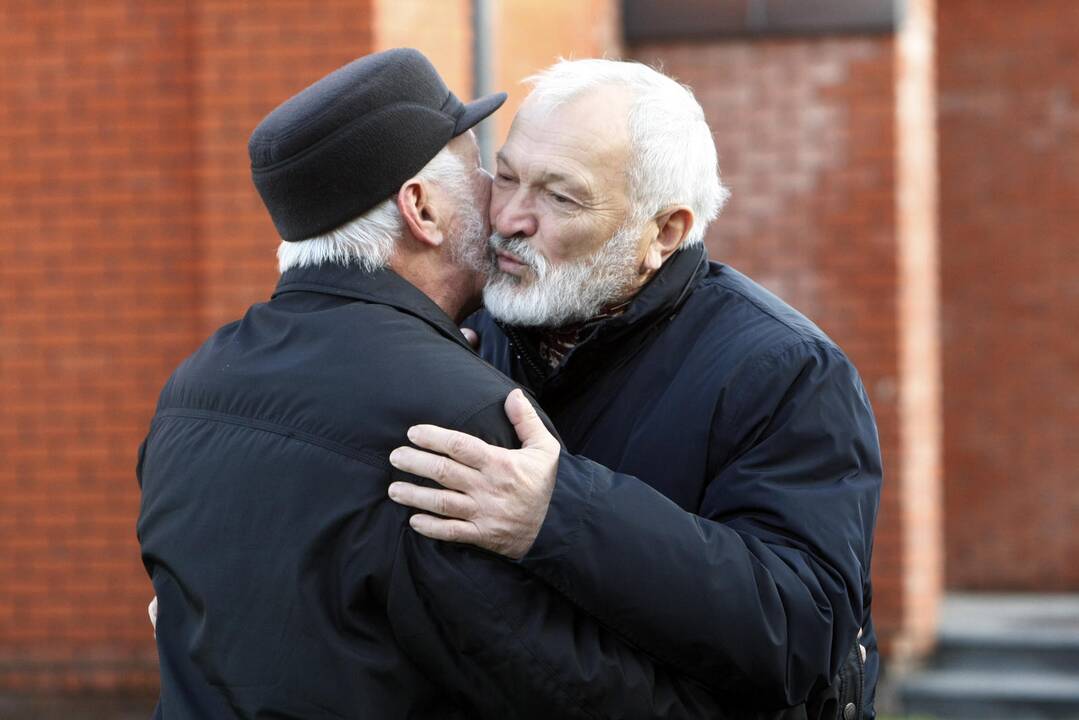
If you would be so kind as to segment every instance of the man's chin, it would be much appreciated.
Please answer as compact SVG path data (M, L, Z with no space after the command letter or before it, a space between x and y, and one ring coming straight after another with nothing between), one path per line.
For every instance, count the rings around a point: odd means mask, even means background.
M551 312L551 308L542 306L530 291L530 286L522 286L520 278L500 272L500 277L489 280L484 290L483 297L484 307L493 318L508 324L521 327L543 327L561 323L563 319L558 312Z

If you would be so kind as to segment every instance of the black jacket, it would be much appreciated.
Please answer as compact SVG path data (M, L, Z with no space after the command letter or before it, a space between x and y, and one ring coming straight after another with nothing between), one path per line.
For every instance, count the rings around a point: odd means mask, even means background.
M877 434L870 404L856 372L839 348L806 318L734 269L708 262L700 246L675 254L621 315L596 324L552 373L540 358L533 332L498 325L483 311L469 323L481 333L481 355L531 390L558 429L564 444L551 506L537 541L520 563L637 645L744 706L738 717L834 718L851 702L870 718L879 661L870 616L870 556L882 476ZM860 628L870 656L864 669L854 642Z
M157 635L161 677L160 718L215 718L720 717L708 692L625 643L516 564L474 549L427 540L407 527L408 510L388 500L386 487L397 474L386 461L411 424L430 422L476 434L494 443L513 447L516 437L501 408L513 383L475 356L449 318L418 290L390 271L369 275L334 266L286 272L271 302L253 306L241 321L224 326L174 372L163 391L138 463L142 498L138 529L143 559L160 602Z

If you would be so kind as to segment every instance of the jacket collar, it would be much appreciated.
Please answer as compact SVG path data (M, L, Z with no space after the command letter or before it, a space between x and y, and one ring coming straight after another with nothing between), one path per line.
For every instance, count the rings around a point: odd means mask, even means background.
M431 326L441 334L474 352L462 335L458 327L437 304L412 284L390 269L386 268L373 272L362 271L355 267L336 264L325 264L287 270L281 277L271 298L290 292L308 292L339 296L376 304L386 305L418 318Z
M638 328L643 324L650 325L671 315L677 311L698 281L707 270L707 250L702 244L675 253L659 270L656 274L638 293L625 312L607 320L599 326L593 338L612 338L620 335L629 328Z

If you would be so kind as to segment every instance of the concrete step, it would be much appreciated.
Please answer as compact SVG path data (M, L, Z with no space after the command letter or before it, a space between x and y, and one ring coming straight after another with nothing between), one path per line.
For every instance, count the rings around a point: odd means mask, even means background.
M1079 673L1079 596L1065 595L981 595L955 594L946 597L942 606L937 650L932 659L932 667L943 669L952 668L998 670L1058 670L1062 668L1073 668Z
M1079 718L1079 675L1070 673L944 670L921 673L908 679L902 686L901 697L904 711L910 715L956 720L1006 719L1011 720L1071 720Z
M1041 640L942 638L927 668L939 670L959 668L969 670L1002 671L1052 672L1065 668L1079 668L1079 644L1072 642L1058 642Z
M1079 719L1079 595L1031 595L955 594L947 596L942 605L937 650L921 671L900 681L899 699L905 713L951 720L1006 718L1010 720Z

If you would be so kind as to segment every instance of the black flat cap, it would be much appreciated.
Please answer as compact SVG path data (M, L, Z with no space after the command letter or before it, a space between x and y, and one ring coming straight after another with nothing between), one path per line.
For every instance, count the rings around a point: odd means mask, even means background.
M415 49L394 49L359 58L319 80L273 110L253 131L249 143L253 180L283 240L298 241L327 232L355 218L395 194L401 185L425 166L453 137L463 133L499 108L507 98L505 93L492 94L465 105L449 90L429 60Z

